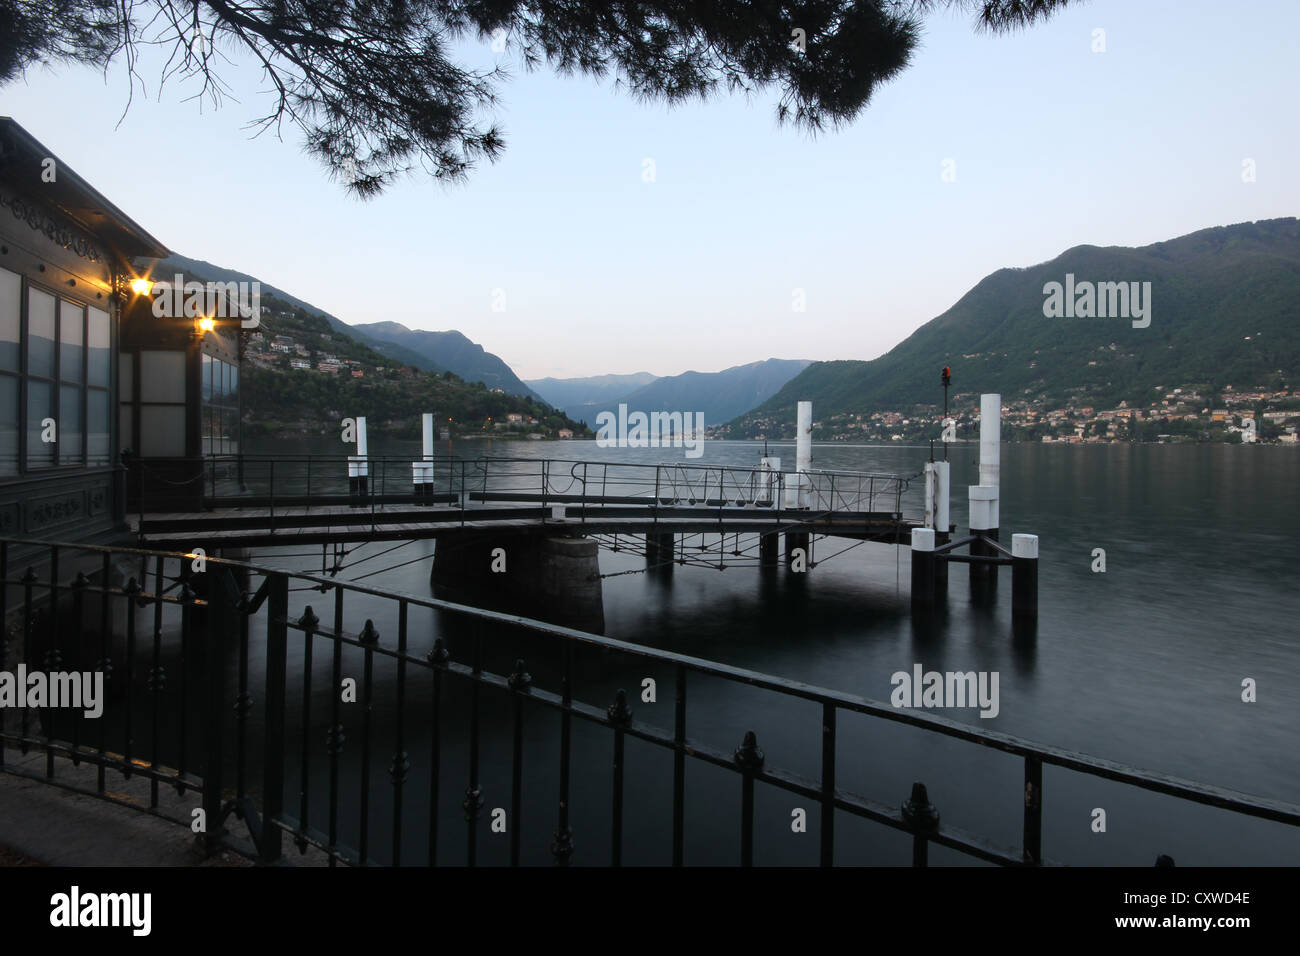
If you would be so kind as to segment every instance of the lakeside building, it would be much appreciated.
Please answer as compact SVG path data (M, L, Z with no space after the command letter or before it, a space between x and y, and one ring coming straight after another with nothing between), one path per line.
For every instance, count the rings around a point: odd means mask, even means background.
M144 497L151 505L184 508L202 498L202 457L235 454L239 443L239 336L229 320L202 317L157 317L150 272L171 251L11 118L0 116L0 535L76 541L110 541L126 531L125 514Z

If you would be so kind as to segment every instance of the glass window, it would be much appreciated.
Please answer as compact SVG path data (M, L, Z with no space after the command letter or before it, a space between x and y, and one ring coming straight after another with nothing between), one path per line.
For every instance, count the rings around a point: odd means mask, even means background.
M141 350L140 355L140 401L145 402L166 402L185 403L185 353L178 351L161 351ZM142 424L142 432L147 434L148 430Z
M109 313L91 305L88 309L88 332L87 336L88 356L88 384L107 387L109 383L111 352L111 330Z
M50 437L57 437L55 433L49 430L44 421L53 417L53 387L51 383L29 379L27 383L27 456L28 466L32 468L42 468L51 466L54 462L54 453L55 445L50 441L43 441L43 435Z
M213 455L213 409L209 407L202 408L202 428L201 432L202 440L201 445L203 455Z
M223 428L223 454L234 454L236 446L237 424L237 416L235 410L231 408L226 408L222 410Z
M124 451L135 451L133 424L132 405L120 404L119 409L119 427L121 446Z
M0 268L0 369L16 372L20 371L21 313L21 278L16 274Z
M134 355L130 353L124 353L119 356L119 399L124 402L134 401Z
M239 378L239 368L235 365L230 365L229 400L232 405L238 406L239 390L238 380Z
M12 475L17 473L19 444L18 417L19 378L0 374L0 475Z
M212 396L213 360L211 356L206 353L202 355L201 364L201 401L206 402L211 401Z
M64 300L60 305L60 379L65 382L83 382L84 308Z
M40 290L29 287L28 292L28 374L48 378L54 378L55 297Z
M140 409L140 452L143 457L182 457L185 453L185 408L181 406L166 406L142 405Z
M75 385L62 385L60 389L59 422L57 438L60 464L82 463L84 459L82 444L83 428L82 389Z
M110 425L110 411L109 392L104 389L90 389L87 393L87 450L88 464L103 465L111 463Z

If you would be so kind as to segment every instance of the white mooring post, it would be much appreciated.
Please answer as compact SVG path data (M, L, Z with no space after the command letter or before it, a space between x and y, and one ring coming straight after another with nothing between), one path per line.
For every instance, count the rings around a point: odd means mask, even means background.
M934 469L934 462L926 462L923 468L925 479L924 506L924 527L931 529L936 529L936 477Z
M979 486L969 486L970 522L970 533L997 541L1000 524L1000 428L1001 398L999 393L981 394ZM997 565L993 564L971 563L972 578L996 582ZM994 557L996 553L993 548L977 540L971 547L972 556Z
M808 509L811 503L811 479L806 473L812 469L812 403L808 401L800 401L797 406L796 455L796 475L792 477L790 485L787 489L786 508Z
M756 504L767 502L768 506L779 505L776 496L779 490L776 474L780 471L781 461L779 457L764 456L760 460L760 472L758 476L758 486L756 490Z
M413 492L417 505L427 505L432 503L433 491L433 446L434 434L432 413L422 413L422 459L412 463L412 474Z
M936 547L948 543L950 536L950 466L948 461L934 461L925 463L925 527L935 530ZM934 572L937 589L941 592L946 592L948 576L948 562L936 557Z
M366 420L364 416L356 418L356 440L357 454L348 458L348 465L349 487L353 506L359 506L368 493L368 446L366 432Z
M935 555L935 531L931 528L913 528L911 532L911 598L913 605L924 608L933 605L936 597L935 576L935 567L938 562Z
M1013 534L1012 539L1012 606L1013 616L1028 619L1036 619L1038 611L1038 560L1039 540L1037 535L1029 534Z

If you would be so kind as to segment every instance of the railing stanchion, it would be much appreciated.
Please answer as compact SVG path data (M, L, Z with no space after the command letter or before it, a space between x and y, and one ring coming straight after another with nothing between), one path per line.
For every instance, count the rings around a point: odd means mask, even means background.
M428 856L427 865L431 867L437 863L438 818L441 752L441 708L442 680L449 658L443 639L438 637L427 657L432 665L432 679L433 683L431 707L430 740L431 747L430 776Z
M477 861L477 822L484 800L479 782L479 702L482 678L483 626L482 621L474 621L473 668L471 678L471 696L469 762L469 781L462 804L467 827L467 866L474 867Z
M401 832L403 812L403 788L408 778L410 766L409 754L405 750L405 689L408 639L408 601L400 600L398 615L398 645L395 725L395 749L390 768L390 777L393 789L392 866L399 866L401 859Z
M522 813L523 707L523 697L531 687L531 676L526 672L523 659L517 659L514 671L509 677L507 683L512 693L513 738L512 746L511 809L508 825L510 836L510 866L518 867L520 862L520 836Z
M263 794L262 823L262 841L259 849L260 861L265 864L278 863L282 856L282 832L280 824L283 812L285 758L285 734L288 613L288 577L282 573L270 573L268 585L265 684L265 723L262 784Z
M926 786L920 782L914 782L910 796L902 805L901 814L903 821L913 833L913 867L928 867L928 848L929 836L937 831L940 817L936 808L929 801Z
M687 688L687 668L679 663L676 668L676 691L674 725L673 829L673 866L680 867L684 862L684 809Z
M624 800L624 764L625 742L624 729L631 719L631 711L627 704L626 690L618 689L614 702L607 708L607 716L614 729L613 754L613 770L611 832L611 866L621 867L622 857L623 806Z
M359 810L359 859L362 866L369 865L369 815L371 730L373 703L373 674L374 646L378 643L379 635L371 619L366 619L359 637L364 648L362 729Z
M226 642L236 623L234 615L240 612L231 603L227 582L234 584L234 577L229 567L219 566L207 575L207 609L201 618L202 624L204 703L202 802L206 829L202 843L210 855L220 843L225 833L223 807L223 771L226 704L225 685ZM187 582L182 582L181 597L188 605L195 600Z
M564 642L564 668L562 682L560 761L560 784L558 818L552 849L555 865L567 867L573 852L572 833L569 822L573 665L573 641Z
M822 769L821 776L822 800L820 842L820 864L824 867L833 866L836 759L836 727L837 711L834 703L826 702L823 706L822 729Z
M1025 757L1025 768L1023 847L1026 862L1032 864L1040 864L1042 860L1042 761L1039 756L1028 753Z
M764 752L757 747L756 736L753 731L747 731L740 747L736 750L734 758L742 773L741 849L741 867L751 867L753 862L754 777L756 773L761 772L764 762Z
M301 742L299 776L299 815L296 842L300 852L305 854L308 843L307 833L309 828L310 803L311 709L313 666L314 634L320 622L311 605L307 605L297 624L302 631L304 640L302 680Z
M337 865L339 790L339 755L343 749L346 738L340 715L342 692L342 660L344 619L343 614L344 590L336 587L334 605L333 646L331 680L330 726L326 734L326 750L329 756L329 796L327 850L329 854L328 866L333 867Z

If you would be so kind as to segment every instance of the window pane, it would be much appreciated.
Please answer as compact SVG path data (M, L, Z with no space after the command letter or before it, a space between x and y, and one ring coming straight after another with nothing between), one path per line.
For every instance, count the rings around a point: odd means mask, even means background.
M236 450L237 424L236 415L233 409L226 408L222 412L224 437L223 454L234 454Z
M134 401L134 353L124 353L119 356L119 400L125 402Z
M183 406L162 406L142 405L140 409L140 434L141 456L146 457L183 457L185 452L185 410Z
M213 409L209 407L202 408L202 455L213 455Z
M239 367L231 364L230 369L229 398L229 403L233 406L238 406L239 386Z
M88 384L107 387L109 383L109 375L111 355L110 341L111 337L109 312L90 306L88 310Z
M95 465L111 465L110 421L109 417L110 407L108 391L103 389L89 389L87 395L87 444L88 464Z
M14 475L17 471L18 441L18 414L19 378L0 374L0 475Z
M142 402L185 402L185 353L178 351L140 351L140 389ZM142 424L142 433L147 434L148 430Z
M60 400L58 438L59 459L61 464L81 463L84 459L82 446L83 430L82 389L78 386L69 386L65 385L60 387Z
M54 443L42 441L42 434L46 427L41 422L53 416L53 386L47 382L27 380L27 461L30 468L48 467L54 463Z
M83 377L84 309L76 304L64 301L60 307L60 377L64 382L81 382Z
M28 374L53 378L54 372L55 297L35 288L28 289Z
M119 428L121 447L124 451L130 451L135 452L135 446L133 428L132 405L122 404L119 407Z
M201 361L201 402L210 402L212 397L212 382L213 360L211 356L203 353Z
M0 369L18 372L20 368L21 290L21 280L18 275L0 268Z
M217 362L220 369L220 386L218 390L218 398L220 404L225 404L229 391L229 365L221 360Z

